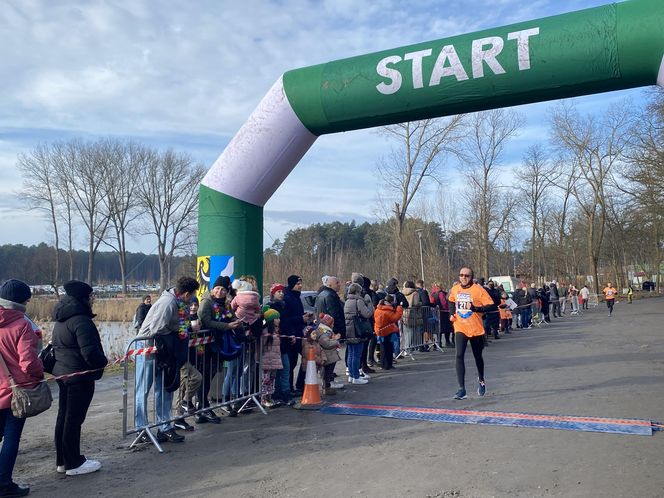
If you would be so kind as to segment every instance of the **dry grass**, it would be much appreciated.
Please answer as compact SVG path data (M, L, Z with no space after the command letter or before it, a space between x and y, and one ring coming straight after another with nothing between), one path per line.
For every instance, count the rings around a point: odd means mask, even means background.
M107 321L130 322L138 306L141 302L141 298L97 298L93 305L93 311L97 316L95 321ZM28 304L27 309L27 314L34 320L40 322L51 321L53 309L58 300L54 297L40 296L34 296Z

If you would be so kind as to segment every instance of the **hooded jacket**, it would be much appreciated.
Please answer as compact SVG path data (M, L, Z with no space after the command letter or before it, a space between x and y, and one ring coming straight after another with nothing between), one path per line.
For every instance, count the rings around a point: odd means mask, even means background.
M0 299L0 352L15 383L23 387L32 388L43 378L43 369L42 364L37 355L38 337L30 324L24 317L24 305ZM5 374L4 369L0 369L0 409L10 408L12 395L9 381Z
M54 308L54 317L56 321L52 335L52 343L55 353L55 365L53 369L53 375L58 376L88 370L101 369L97 371L65 379L64 383L71 384L100 379L103 374L103 368L107 365L108 361L104 353L98 330L92 320L94 316L88 304L68 295L64 295Z
M398 333L399 329L397 323L401 318L403 313L403 309L400 305L395 308L389 304L379 304L374 313L375 322L374 327L375 334L380 337L385 337L393 333Z
M373 305L368 295L364 298L358 294L349 294L344 305L345 324L347 333L347 343L356 344L362 342L362 339L357 338L354 322L354 317L358 315L363 318L369 320L373 315L374 310Z
M316 303L316 316L318 316L322 313L330 315L334 320L334 327L333 329L335 333L340 333L342 339L346 339L346 329L344 311L344 306L337 292L330 287L324 286L317 296Z
M231 308L239 319L248 324L253 324L256 320L260 319L261 314L260 297L258 293L251 290L245 291L238 291L235 297L231 302Z
M399 290L397 286L398 281L394 278L392 278L387 281L387 284L385 290L386 294L394 295L395 301L395 305L399 305L403 308L408 308L409 304L405 297Z

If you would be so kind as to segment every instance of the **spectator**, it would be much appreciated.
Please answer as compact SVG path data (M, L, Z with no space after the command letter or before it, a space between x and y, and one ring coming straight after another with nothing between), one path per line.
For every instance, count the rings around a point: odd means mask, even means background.
M561 317L560 302L560 295L557 284L556 280L552 280L550 286L549 285L550 291L550 314L554 317Z
M279 332L280 317L279 312L267 306L263 309L263 314L265 325L262 336L261 345L261 355L260 362L262 370L261 391L261 404L267 408L271 408L277 405L273 399L277 371L282 369L280 342Z
M56 381L59 388L59 407L55 427L55 438L57 471L71 476L95 472L101 468L101 462L94 460L89 460L81 453L80 446L81 428L92 400L95 389L95 381L101 379L104 368L108 362L103 350L98 330L92 320L93 288L86 283L75 280L63 284L66 294L55 306L53 314L56 321L52 332L52 342L56 359L53 374L57 376L86 371L91 372Z
M361 370L366 374L376 373L375 372L372 367L376 365L374 361L377 342L377 337L372 335L371 339L363 342L363 348L361 360ZM363 290L362 295L368 305L371 305L372 311L370 319L372 329L373 331L373 310L376 308L374 302L377 302L375 292L371 286L371 280L365 276L362 283Z
M381 368L384 370L389 370L393 368L393 342L391 336L398 333L399 329L397 323L401 319L403 312L403 307L399 305L395 307L393 295L387 295L379 303L374 313L374 330L379 339L381 346Z
M366 299L362 297L362 287L356 283L352 283L348 289L348 296L344 305L345 325L347 333L348 368L349 372L349 382L353 384L367 384L369 377L361 368L361 359L363 348L363 344L368 340L359 338L354 324L355 316L363 320L369 320L373 315L373 306L369 297Z
M235 279L232 284L232 288L236 291L236 295L232 300L230 304L235 316L247 326L254 338L259 338L262 334L261 308L260 303L260 297L258 293L249 281Z
M326 314L332 317L334 321L334 325L333 332L340 335L341 339L345 339L346 335L345 325L344 308L338 293L340 289L341 284L339 280L336 276L326 276L322 278L323 287L319 292L316 301L316 313L318 317L321 314Z
M335 395L338 388L333 381L334 377L334 370L337 362L341 359L338 352L339 342L341 335L333 332L334 324L334 318L326 314L319 315L318 336L318 341L322 349L324 361L324 370L323 374L324 390L324 395Z
M305 313L301 298L301 294L303 282L300 276L296 275L290 275L287 280L287 287L284 293L284 308L281 314L281 326L282 334L290 336L294 336L296 341L303 337L303 331L307 324L312 320L313 316L310 312ZM293 342L283 341L282 344L287 343L288 345L287 349L289 357L288 363L289 373L289 382L291 395L301 394L304 388L304 374L298 375L296 384L294 374L301 348L297 342ZM302 366L306 366L306 358L304 356L305 361L301 362Z
M231 296L230 298L231 282L229 276L218 276L214 282L210 291L204 294L202 298L199 313L202 328L210 331L215 339L214 343L205 349L205 354L196 358L197 366L203 367L204 363L216 363L225 334L242 334L242 322L235 317L230 306ZM234 398L239 396L239 378L238 371L242 372L242 355L229 361L222 389L225 401L230 401L232 389ZM199 409L203 409L209 406L210 379L199 387L198 395ZM196 419L197 423L203 423L208 422L217 423L218 416L210 410L206 410L199 413ZM237 407L231 403L228 408L230 416L237 416ZM209 379L214 378L211 371ZM240 342L241 339L233 342Z
M34 388L43 378L42 364L37 355L38 338L29 322L25 318L26 305L33 295L28 285L18 279L9 279L0 286L0 353L15 383L28 388ZM13 471L18 453L21 436L26 420L14 416L11 409L12 391L4 369L0 369L0 438L2 445L0 452L0 496L20 497L30 493L29 487L16 484L13 480Z
M203 376L196 367L198 357L205 355L206 346L200 346L189 348L189 338L195 339L200 329L198 314L199 306L199 302L197 298L193 297L190 303L189 310L189 321L188 334L183 334L180 340L188 342L182 346L187 348L188 356L188 361L184 363L180 370L180 384L175 402L175 409L177 414L181 416L174 423L174 427L187 431L192 431L195 429L185 420L185 416L193 409L193 399L203 380Z
M294 337L289 338L287 333L281 328L281 319L282 315L285 311L286 305L284 298L285 287L282 284L276 283L270 287L270 293L271 299L268 306L280 313L280 327L282 336L280 342L280 356L282 365L281 369L276 371L275 384L273 399L276 403L282 403L291 406L294 404L292 397L290 386L290 378L289 349L296 346L297 339Z
M496 309L496 312L484 313L485 333L488 338L492 333L495 340L500 339L499 332L498 332L500 325L500 315ZM495 282L490 280L485 289L491 298L496 308L500 305L501 301L500 291L495 286Z
M133 326L137 334L152 304L152 299L150 295L145 295L142 302L137 308L134 317Z
M435 282L432 286L430 296L430 301L433 306L438 308L440 317L439 325L441 329L440 331L445 339L445 347L452 347L454 338L452 325L449 319L449 305L447 299L447 294L439 282Z
M404 310L402 324L402 349L404 355L408 355L410 349L416 340L421 343L422 341L421 332L423 323L422 316L422 309L423 304L420 299L420 294L417 290L413 281L405 281L402 292L408 304L408 308Z
M587 285L584 285L582 289L580 290L580 294L582 302L582 309L588 309L588 301L590 293L589 289L588 289Z
M148 312L139 332L139 336L147 337L149 342L159 343L159 349L165 352L170 350L171 354L162 362L157 362L152 354L148 359L143 355L136 356L135 417L135 427L148 430L147 404L149 392L154 380L155 384L155 407L157 422L161 423L157 432L157 442L182 442L186 438L176 432L171 421L172 391L171 383L175 381L165 373L175 372L176 379L184 362L174 356L181 335L186 335L189 323L188 310L190 302L199 286L197 281L189 277L181 277L174 288L166 289ZM149 442L149 437L143 432L137 442ZM143 347L147 344L137 341L137 348Z

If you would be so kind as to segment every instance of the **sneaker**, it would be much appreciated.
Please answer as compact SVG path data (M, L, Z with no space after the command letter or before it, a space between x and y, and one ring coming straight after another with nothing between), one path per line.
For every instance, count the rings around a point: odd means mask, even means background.
M183 418L184 419L179 419L174 422L174 427L181 430L188 431L193 431L195 430L193 426L186 422L187 421Z
M348 383L352 383L352 379L353 379L349 374L348 379Z
M342 389L346 386L342 383L336 382L332 382L330 385L331 388L336 389Z
M453 398L453 399L458 400L468 399L467 398L466 390L464 388L460 388L455 394Z
M102 466L99 461L86 459L86 461L80 466L74 469L67 470L65 474L69 476L80 475L91 473L98 471Z
M267 399L261 402L261 403L264 408L272 408L276 406L276 403L272 400Z
M64 465L58 465L56 468L56 472L62 474L63 474L67 471L66 470Z
M31 489L27 486L19 485L13 482L8 485L0 486L0 496L9 498L20 497L28 495Z
M361 378L352 379L351 383L354 384L367 384L370 382L365 378L359 377Z
M165 431L157 431L157 441L161 443L166 442L180 443L184 441L185 437L179 434L172 428Z
M359 371L360 375L360 378L369 380L370 378L370 376L361 369Z
M484 381L479 381L478 389L477 391L479 396L481 397L485 395L486 391L486 386Z
M345 373L347 377L349 374L349 369L348 366L345 370Z

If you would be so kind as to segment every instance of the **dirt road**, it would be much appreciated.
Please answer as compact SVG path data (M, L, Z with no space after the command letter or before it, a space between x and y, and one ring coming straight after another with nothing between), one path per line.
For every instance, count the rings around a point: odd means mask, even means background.
M279 408L264 416L258 413L223 420L220 426L199 425L183 444L165 444L167 452L161 456L152 447L130 452L120 434L121 380L117 377L101 381L84 428L83 445L87 456L101 459L105 467L97 474L75 477L56 475L52 433L57 408L27 422L14 479L31 484L34 496L55 497L171 496L234 497L305 497L309 496L420 497L660 497L664 496L664 432L644 437L553 430L452 424L330 415ZM611 319L603 306L577 317L565 317L544 328L521 331L491 344L485 352L488 395L480 400L475 393L475 368L469 351L466 358L469 400L452 401L456 387L453 352L416 354L417 361L401 360L396 370L377 374L367 386L350 386L332 400L339 401L556 414L664 420L664 299L658 298L618 304Z

